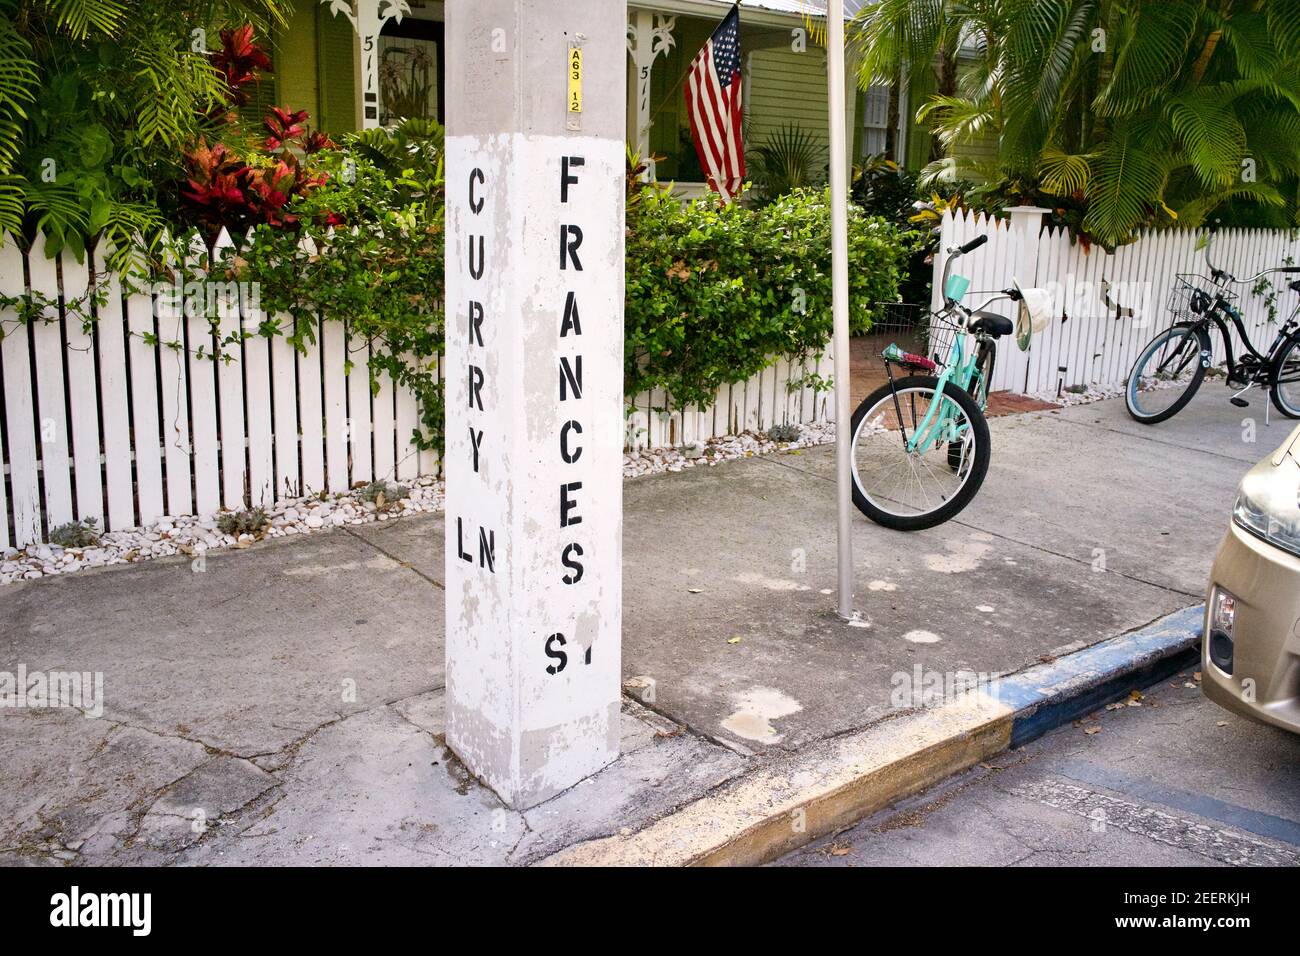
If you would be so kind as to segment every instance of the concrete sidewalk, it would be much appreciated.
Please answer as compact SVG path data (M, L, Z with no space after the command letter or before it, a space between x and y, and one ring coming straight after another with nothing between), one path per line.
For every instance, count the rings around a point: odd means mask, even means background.
M528 863L580 841L636 829L767 762L896 715L899 674L1008 673L1130 630L1198 601L1241 474L1286 435L1287 424L1262 425L1258 444L1243 443L1242 416L1218 389L1207 388L1181 416L1150 430L1129 422L1119 401L994 420L994 458L985 488L958 521L910 536L855 522L857 602L869 627L847 625L833 616L835 498L829 447L629 481L626 495L624 673L628 683L623 758L600 775L524 815L508 810L468 776L442 743L442 518L414 518L209 555L204 574L171 559L7 586L0 593L0 669L103 671L106 709L100 721L59 710L0 711L0 862L157 863Z

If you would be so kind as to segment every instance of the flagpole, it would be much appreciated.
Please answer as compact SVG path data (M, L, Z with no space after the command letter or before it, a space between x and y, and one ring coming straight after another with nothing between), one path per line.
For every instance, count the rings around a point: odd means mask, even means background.
M838 615L847 621L853 617L853 589L851 467L850 347L848 306L847 171L844 17L842 0L828 0L827 19L827 40L832 258L834 378L836 445Z

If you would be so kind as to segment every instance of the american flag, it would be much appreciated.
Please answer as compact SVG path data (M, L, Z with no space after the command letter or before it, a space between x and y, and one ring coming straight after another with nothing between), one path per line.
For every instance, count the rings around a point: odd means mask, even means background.
M746 174L742 136L742 83L740 69L739 8L738 3L724 19L691 64L685 90L686 106L695 147L710 186L728 203L739 190Z

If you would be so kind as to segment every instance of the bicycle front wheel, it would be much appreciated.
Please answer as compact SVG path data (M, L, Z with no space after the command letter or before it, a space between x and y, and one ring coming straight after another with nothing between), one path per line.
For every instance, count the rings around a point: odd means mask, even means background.
M1141 352L1130 373L1126 390L1126 405L1131 417L1143 424L1154 424L1172 417L1190 401L1204 378L1209 348L1208 334L1194 326L1180 323L1158 334Z
M1274 366L1274 382L1271 389L1271 398L1276 408L1288 418L1300 419L1300 334L1294 334L1285 343L1276 358Z
M983 413L967 393L948 382L940 396L936 377L913 375L882 386L862 401L852 419L852 454L853 498L855 506L874 522L895 530L910 531L932 527L953 518L973 499L987 474L990 458L990 435Z

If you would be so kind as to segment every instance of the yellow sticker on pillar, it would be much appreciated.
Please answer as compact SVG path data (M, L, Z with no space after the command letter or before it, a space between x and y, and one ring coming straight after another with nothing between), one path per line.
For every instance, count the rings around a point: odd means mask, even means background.
M579 46L570 47L568 62L568 113L573 114L580 114L582 110L582 50Z

